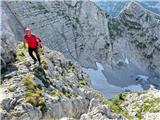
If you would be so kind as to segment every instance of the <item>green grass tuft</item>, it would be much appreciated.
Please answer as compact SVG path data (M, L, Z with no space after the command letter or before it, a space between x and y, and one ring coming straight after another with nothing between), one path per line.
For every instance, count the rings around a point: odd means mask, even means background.
M79 84L84 85L86 85L85 81L82 79L80 79L78 80Z
M22 46L18 45L16 48L16 59L20 62L24 62L25 60L25 54L27 54L27 49L23 48Z
M113 112L121 115L126 117L128 120L132 120L133 119L128 113L128 112L122 109L121 105L124 100L127 93L122 93L121 95L117 96L116 95L113 99L109 100L102 95L100 94L102 93L97 92L99 91L93 90L95 95L99 97L106 105L110 105L109 106L112 110Z
M22 80L22 82L24 85L28 90L32 90L36 89L37 85L36 84L33 80L33 79L30 75L26 75Z
M24 95L25 101L31 104L35 107L40 107L40 109L42 112L42 113L46 112L47 109L45 104L45 100L44 96L42 96L43 91L39 89L35 82L33 81L33 77L28 75L26 75L23 79L22 81L24 85L27 89L27 91Z
M65 96L70 98L72 95L70 92L65 92L64 96L65 94Z
M42 112L42 113L46 112L47 109L45 103L45 99L42 95L42 90L38 89L35 89L34 92L26 92L24 95L24 97L26 101L27 102L31 104L35 107L40 107L40 109Z
M59 90L57 89L53 90L50 94L52 96L61 96L61 94Z

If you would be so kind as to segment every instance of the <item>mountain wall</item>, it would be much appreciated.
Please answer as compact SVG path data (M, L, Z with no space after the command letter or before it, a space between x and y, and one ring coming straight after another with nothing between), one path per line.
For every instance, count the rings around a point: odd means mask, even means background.
M107 25L108 23L107 17L109 16L104 12L99 9L95 4L89 1L51 1L47 2L6 2L6 3L19 21L21 21L22 26L28 26L32 28L34 33L40 36L45 44L51 49L54 49L64 53L65 56L81 63L83 66L94 67L96 59L105 59L109 52L109 48L108 29Z
M113 61L113 65L117 66L118 65L120 69L126 68L125 74L130 75L129 79L132 79L131 76L134 77L139 74L149 76L151 77L151 81L157 81L156 85L160 86L158 79L159 79L160 63L159 64L160 57L160 53L159 48L160 44L160 16L146 10L137 3L133 2L132 2L126 6L122 12L115 18L111 18L109 21L110 38L112 39L113 47L113 56L112 54Z

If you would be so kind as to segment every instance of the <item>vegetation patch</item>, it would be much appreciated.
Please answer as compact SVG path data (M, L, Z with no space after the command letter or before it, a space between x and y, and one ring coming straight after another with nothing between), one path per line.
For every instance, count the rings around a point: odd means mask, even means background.
M160 99L158 98L150 98L152 99L148 98L146 100L145 98L143 104L139 105L141 104L136 105L140 108L137 112L136 110L136 116L140 119L144 118L143 117L142 113L148 112L153 113L159 113L160 111Z
M48 69L48 65L46 61L44 60L43 59L41 65L42 63L42 69L43 67L46 71Z
M63 87L62 89L62 93L67 97L71 98L72 95L70 91L66 91Z
M17 87L15 86L9 86L8 89L10 92L14 92L15 91Z
M86 85L85 81L82 79L80 79L78 80L79 84L84 85Z
M142 107L142 111L146 112L150 112L155 113L160 112L160 98L154 98L156 99L147 100L145 101Z
M11 115L19 118L20 117L25 113L21 111L15 111L11 113Z
M73 62L72 64L71 61L69 61L66 66L66 71L69 73L73 72L74 68Z
M123 93L118 96L116 96L111 100L105 99L104 102L106 104L108 104L113 111L114 112L122 115L123 117L124 115L127 119L131 120L132 118L128 113L128 112L124 110L121 106L121 105L125 99L126 94L125 96L125 94L127 93Z
M4 104L0 104L0 108L3 109L5 109L5 105Z
M27 102L31 104L35 107L40 107L40 109L42 112L42 113L46 112L47 109L45 103L45 99L42 95L42 90L41 90L37 88L38 89L36 89L32 92L26 92L24 96L26 101Z
M61 96L61 92L57 89L53 90L50 94L52 96Z
M27 89L27 91L24 95L25 101L31 104L35 107L40 107L40 109L42 112L43 113L47 110L46 107L45 103L45 99L43 95L42 96L43 91L39 89L35 82L33 81L33 77L32 77L28 75L26 75L23 79L22 81L24 85Z
M18 43L17 47L16 48L16 61L17 59L20 63L21 62L25 61L25 54L27 53L27 49L24 48L22 44L23 43Z
M121 105L125 99L125 97L126 97L128 93L126 92L127 93L122 93L119 95L114 97L113 99L109 100L107 99L97 91L95 90L91 90L95 92L93 93L100 98L105 104L109 105L109 106L112 110L113 112L121 115L126 117L128 120L132 120L132 118L128 113L128 112L124 110L121 106Z
M48 65L47 60L44 55L44 49L43 48L39 48L38 51L41 56L41 60L42 68L46 70L48 69Z
M71 98L72 94L70 92L66 92L63 94L67 97Z
M33 81L33 77L29 75L26 75L22 80L22 82L27 89L30 90L35 90L37 86L35 82Z

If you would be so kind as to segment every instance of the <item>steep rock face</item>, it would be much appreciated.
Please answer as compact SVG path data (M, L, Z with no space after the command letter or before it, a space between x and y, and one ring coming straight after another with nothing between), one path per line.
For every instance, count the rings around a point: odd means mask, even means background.
M138 74L146 75L152 77L154 76L151 81L158 81L160 73L160 61L159 63L160 57L160 53L159 48L160 44L160 16L157 15L150 12L146 10L137 3L135 2L130 2L124 9L116 18L111 18L111 20L109 20L109 24L110 36L113 45L112 52L113 50L112 59L112 65L116 67L117 65L121 69L125 68L129 70L124 72L130 75L126 78L128 79L132 79ZM160 81L155 84L160 85Z
M157 15L144 10L139 4L133 2L129 4L129 8L127 5L127 7L119 16L119 18L123 25L126 26L125 30L130 40L129 42L133 44L130 45L134 46L135 50L137 50L139 54L139 56L142 56L138 59L143 59L141 63L144 64L145 67L141 67L151 72L154 71L159 75L160 68L160 64L159 62L160 58L159 53L160 55L160 48L159 50L160 42L160 16ZM135 10L136 8L136 12Z
M1 72L3 73L6 69L7 64L13 61L14 61L15 57L16 50L16 46L17 40L16 42L15 36L13 32L9 23L9 19L10 19L5 12L7 12L2 10L2 14L3 18L2 16L1 36L1 59L0 57L1 61Z
M21 22L23 26L28 26L32 28L34 33L35 33L42 37L43 42L51 49L55 49L63 53L67 57L77 61L82 65L86 67L94 67L95 63L94 62L101 59L105 60L109 53L110 43L108 39L108 26L107 28L108 18L107 20L108 15L104 12L99 9L93 2L87 1L49 1L47 2L6 2L9 6L12 11L15 15Z

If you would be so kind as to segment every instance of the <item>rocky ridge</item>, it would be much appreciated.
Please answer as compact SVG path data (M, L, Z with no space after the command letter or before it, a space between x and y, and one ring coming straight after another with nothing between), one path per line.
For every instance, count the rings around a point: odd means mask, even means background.
M96 96L90 87L90 81L88 75L84 72L83 72L81 68L78 64L64 58L62 54L58 52L49 50L45 47L45 57L41 54L42 62L42 67L35 65L31 64L31 59L27 53L26 49L20 47L22 46L18 44L16 55L16 61L8 66L8 70L12 69L12 73L7 71L2 75L2 84L0 89L1 93L1 97L0 101L1 107L1 120L27 120L52 119L60 119L64 117L79 119L81 115L88 112L89 108L91 112L91 107L97 107L97 104L103 105L103 101ZM110 115L114 118L118 118L120 116L110 111ZM105 109L109 109L108 107Z
M101 119L99 120L108 119L130 119L143 118L147 120L149 116L153 116L151 117L158 120L160 111L158 106L160 102L160 97L159 90L152 89L148 91L142 92L129 92L123 93L116 97L111 100L104 98L100 93L93 89L90 85L90 81L88 76L81 68L78 64L71 61L65 58L61 53L54 51L45 48L44 54L41 50L42 65L41 67L36 64L34 66L31 59L27 53L26 49L22 48L20 43L17 47L16 58L15 62L14 62L8 66L8 70L13 70L11 71L6 71L2 76L2 82L0 90L0 97L1 95L0 104L0 116L2 120L25 120L56 119L67 119L94 120ZM142 110L139 109L142 108Z

